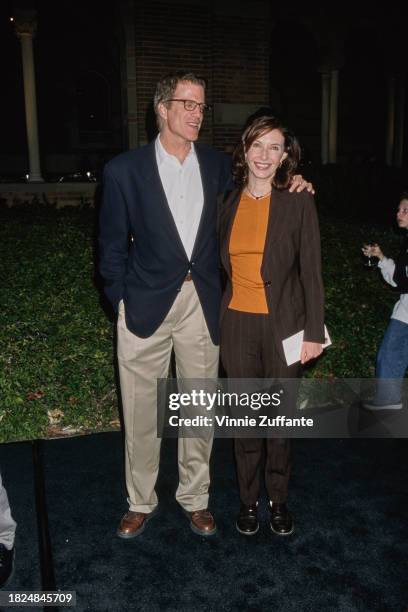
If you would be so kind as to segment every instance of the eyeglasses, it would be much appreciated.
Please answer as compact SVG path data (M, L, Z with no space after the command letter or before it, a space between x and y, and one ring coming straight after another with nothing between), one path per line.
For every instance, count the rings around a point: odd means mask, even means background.
M165 100L165 102L169 102L174 101L182 102L184 106L184 109L188 111L195 111L198 106L201 113L206 113L210 111L212 107L211 106L204 103L199 103L193 100L183 99L176 99L172 98L174 99L169 99Z

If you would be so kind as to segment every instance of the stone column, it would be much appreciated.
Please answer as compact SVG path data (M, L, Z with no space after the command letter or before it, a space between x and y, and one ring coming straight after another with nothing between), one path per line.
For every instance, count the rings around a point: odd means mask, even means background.
M25 108L27 137L29 157L29 182L42 182L43 179L41 175L40 164L38 130L35 77L33 50L33 38L36 28L36 11L20 10L15 13L15 27L17 36L21 41L24 86Z
M339 73L338 69L331 68L327 64L320 67L321 75L322 95L321 118L321 158L322 164L332 163L336 163L337 159L337 136L338 114L338 77Z
M331 70L330 79L330 105L329 128L329 163L336 163L337 159L337 136L338 114L338 70Z
M136 48L134 18L134 1L125 1L120 3L120 15L122 30L122 70L121 68L123 111L124 125L123 125L125 141L129 149L136 148L139 144L139 139L137 117L137 93L136 70Z
M404 136L405 106L405 73L398 76L398 82L395 115L395 126L394 149L394 163L396 167L401 168L403 161Z
M326 71L322 71L321 74L322 96L321 117L321 160L322 164L327 164L329 160L329 128L330 106L330 73Z
M387 166L392 166L393 162L394 141L395 127L395 75L388 75L387 89L388 97L388 110L387 115L386 138L385 158Z

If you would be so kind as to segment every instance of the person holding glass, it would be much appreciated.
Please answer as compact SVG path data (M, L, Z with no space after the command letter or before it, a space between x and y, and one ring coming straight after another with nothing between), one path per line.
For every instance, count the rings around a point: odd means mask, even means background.
M408 365L408 227L408 190L401 195L396 215L396 220L399 228L405 230L404 240L400 254L395 260L386 257L378 244L364 244L362 250L365 256L379 258L378 267L385 281L400 291L400 298L395 304L390 321L377 354L376 365L377 388L375 398L370 402L366 401L362 403L367 410L402 409L401 389L403 378Z
M221 257L227 280L221 308L221 360L229 378L296 378L301 376L302 365L321 355L324 339L324 293L321 272L320 236L313 196L309 192L289 193L289 186L300 156L300 147L294 135L275 116L254 116L248 123L233 157L233 172L237 188L226 196L221 206L219 220ZM241 505L236 524L237 530L243 535L254 535L259 529L258 514L264 440L260 438L235 438L234 445ZM293 520L287 507L290 460L289 439L266 438L265 483L269 499L270 527L277 535L289 535L294 531ZM304 333L300 362L288 367L283 352L282 341L302 329Z

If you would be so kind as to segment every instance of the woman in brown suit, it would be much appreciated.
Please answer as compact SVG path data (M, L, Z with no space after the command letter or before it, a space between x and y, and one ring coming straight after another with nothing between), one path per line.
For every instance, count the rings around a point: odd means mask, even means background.
M289 186L300 156L299 144L293 134L273 116L256 117L247 125L233 158L233 171L238 188L227 196L221 208L220 219L221 258L228 278L221 309L221 356L228 378L300 378L302 365L320 355L324 338L324 297L322 284L319 227L312 195L305 191L290 193ZM234 442L241 506L236 525L239 532L245 535L257 533L259 526L257 512L261 485L263 438L236 438ZM269 499L270 523L272 531L279 535L288 535L293 532L293 520L286 506L290 465L289 439L266 438L265 483ZM281 341L302 329L304 333L300 362L291 366L287 366Z

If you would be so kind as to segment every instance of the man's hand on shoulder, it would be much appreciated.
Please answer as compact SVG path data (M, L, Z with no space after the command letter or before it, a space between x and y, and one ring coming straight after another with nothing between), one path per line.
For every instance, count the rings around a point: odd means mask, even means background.
M315 191L313 187L313 184L307 181L300 175L293 175L291 183L289 190L291 193L295 192L300 193L306 189L309 193L315 194Z

